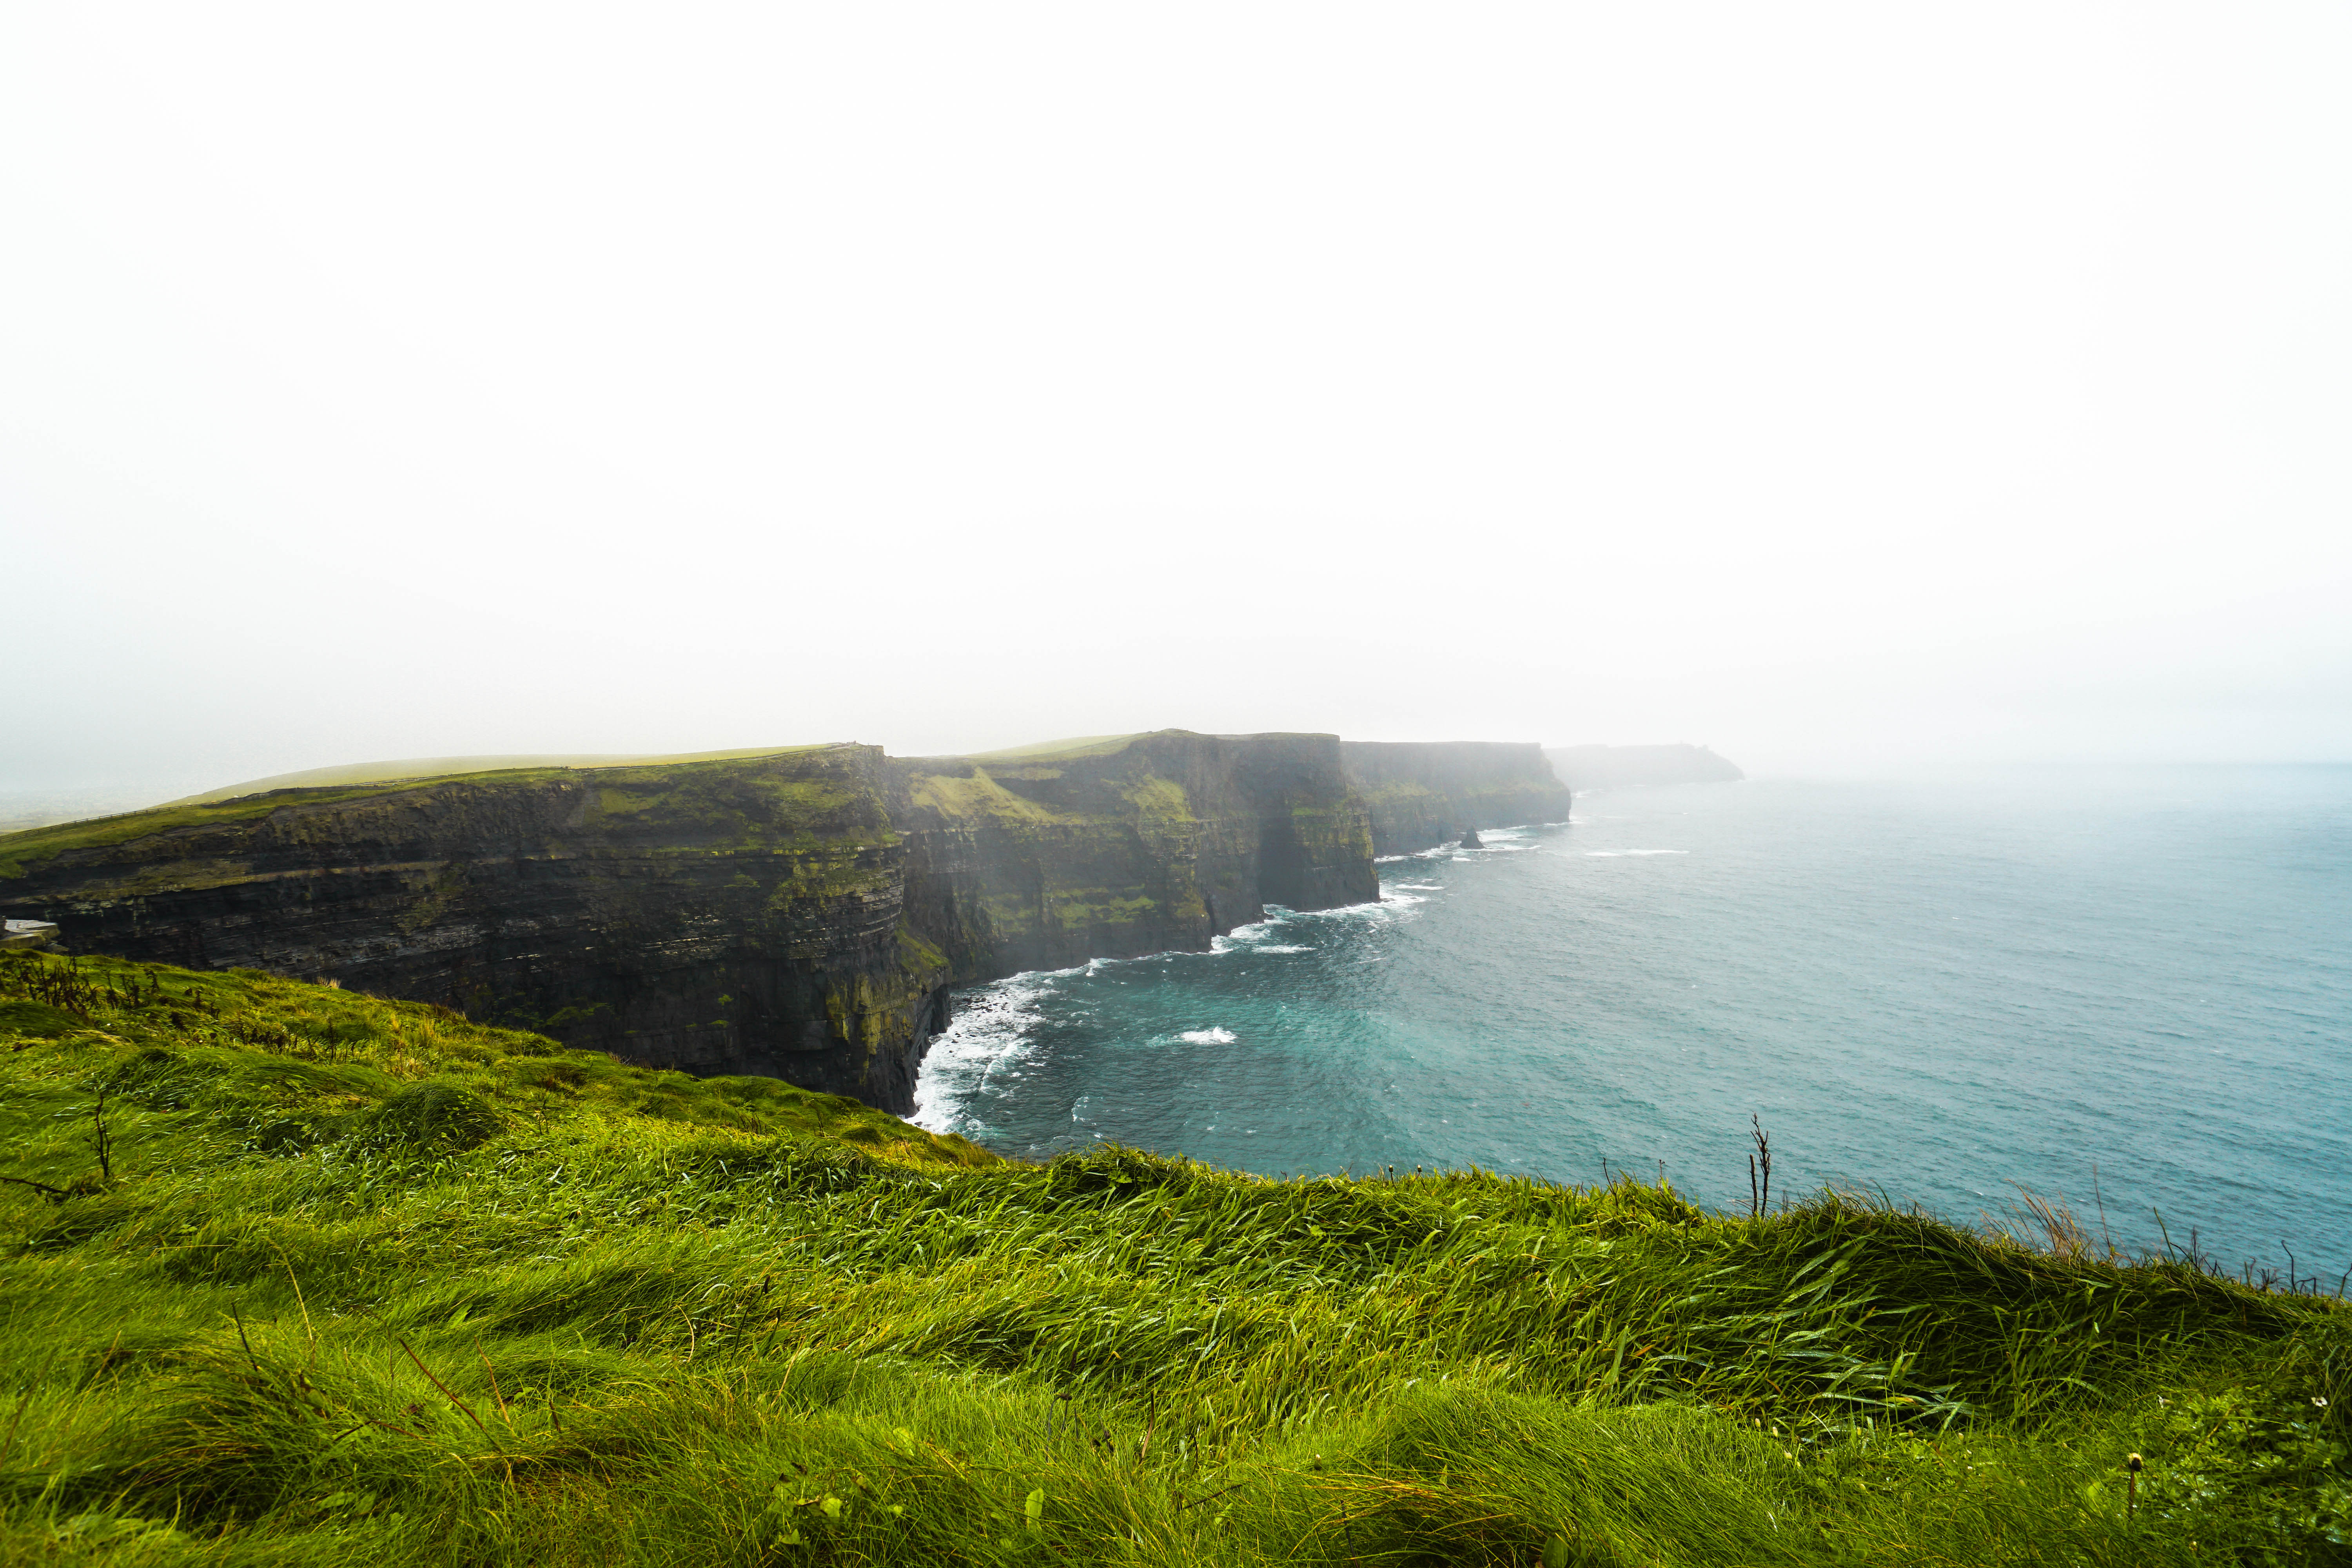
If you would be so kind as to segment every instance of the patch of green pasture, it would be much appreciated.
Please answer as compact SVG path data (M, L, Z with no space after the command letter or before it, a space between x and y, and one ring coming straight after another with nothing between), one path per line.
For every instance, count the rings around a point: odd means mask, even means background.
M762 845L781 832L788 839L813 832L813 826L853 802L854 795L821 779L782 779L743 767L744 763L800 756L820 762L837 746L808 746L662 759L633 759L573 765L536 765L274 788L257 794L203 797L85 821L49 825L0 836L0 883L17 877L68 850L110 847L179 829L257 819L288 806L314 806L432 788L461 781L472 784L519 784L594 776L607 811L625 816L656 809L708 818L716 826L749 829ZM748 805L755 814L747 823L742 814Z
M984 817L996 824L1074 824L1092 820L1087 816L1053 807L1006 789L986 768L974 767L968 775L925 773L915 775L910 784L910 799L918 808L926 808L950 818Z
M307 789L457 777L487 773L647 766L768 757L822 749L822 745L800 744L670 754L621 754L603 753L501 755L410 759L326 766L247 781L162 804L168 806L205 804L256 794L292 788Z

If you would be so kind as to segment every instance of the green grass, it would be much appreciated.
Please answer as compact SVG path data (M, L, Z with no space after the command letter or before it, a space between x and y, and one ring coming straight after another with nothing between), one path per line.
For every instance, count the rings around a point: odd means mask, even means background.
M715 753L665 760L603 762L578 767L550 765L338 784L330 787L292 787L223 799L205 797L113 816L0 834L0 881L11 880L69 850L114 847L179 829L253 821L289 806L315 806L458 783L499 786L574 779L583 771L593 772L601 811L615 819L659 812L681 824L737 836L748 848L782 841L813 841L827 817L859 804L860 785L823 779L833 746L810 746L742 753ZM747 769L731 763L785 756L802 758L811 777L786 777L778 770ZM184 864L173 864L168 880L184 887L191 875ZM232 860L221 872L227 878L243 875ZM320 774L367 770L317 770ZM874 830L884 831L877 813Z
M298 796L249 797L206 805L170 805L68 823L53 824L0 835L0 880L11 879L66 851L122 844L178 828L202 826L262 817L289 804L319 805L388 793L388 785L357 785L303 792Z
M162 804L167 806L205 804L288 788L305 789L446 778L492 772L564 770L645 766L764 757L815 748L795 745L669 754L607 754L604 753L499 755L424 758L333 765L242 782Z
M1757 1221L1702 1212L1660 1184L1575 1189L1467 1171L1278 1183L1112 1148L1039 1165L1001 1161L854 1104L773 1082L648 1072L445 1013L246 973L179 970L16 954L0 966L0 1563L2149 1563L2344 1562L2347 1314L2333 1301L2216 1279L2190 1260L2099 1258L2056 1215L2035 1247L1828 1194ZM2128 1515L2123 1462L2147 1458Z
M940 773L916 774L910 781L910 799L917 807L930 810L948 819L975 819L1009 826L1081 823L1089 820L1084 814L1057 809L1013 793L997 781L990 770L974 767L967 776Z

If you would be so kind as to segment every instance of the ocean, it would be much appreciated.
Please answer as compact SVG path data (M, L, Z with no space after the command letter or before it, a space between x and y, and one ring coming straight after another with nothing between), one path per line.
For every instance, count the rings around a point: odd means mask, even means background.
M2126 1248L2192 1246L2233 1268L2250 1259L2336 1289L2352 1246L2352 767L2205 767L1994 773L1920 784L1763 781L1579 794L1570 821L1486 834L1486 849L1444 849L1382 863L1382 902L1317 913L1279 911L1200 953L1174 953L1016 976L966 991L921 1072L916 1121L1026 1158L1111 1141L1272 1175L1470 1166L1587 1184L1625 1170L1734 1214L1750 1209L1751 1116L1770 1137L1774 1204L1836 1185L1975 1225L2013 1217L2027 1193L2072 1206L2093 1238Z

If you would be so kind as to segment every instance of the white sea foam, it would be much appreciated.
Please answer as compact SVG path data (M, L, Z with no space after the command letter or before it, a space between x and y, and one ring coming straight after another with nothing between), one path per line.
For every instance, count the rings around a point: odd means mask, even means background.
M1237 928L1227 933L1213 937L1209 952L1219 954L1239 952L1264 952L1266 941L1282 922L1278 918Z
M1533 851L1540 847L1538 843L1529 841L1529 836L1539 826L1563 826L1557 824L1522 825L1476 830L1481 843L1474 848L1456 845L1463 854L1480 852L1503 853Z
M1112 967L1208 956L1173 951L1121 959L1099 958L1063 970L1026 972L960 993L950 1026L932 1042L919 1075L911 1121L930 1131L982 1135L987 1125L970 1111L974 1101L1023 1078L1046 1001L1063 978L1099 975ZM1424 882L1388 886L1381 901L1306 912L1268 905L1265 919L1213 937L1208 954L1297 954L1316 951L1310 944L1275 940L1299 925L1336 920L1391 921L1409 917L1410 907L1424 900L1414 893L1438 891L1443 883ZM1233 1044L1238 1037L1225 1029L1212 1027L1178 1036L1191 1045Z
M960 996L950 1026L929 1046L917 1079L914 1113L908 1120L932 1131L971 1131L979 1125L965 1115L965 1108L988 1084L1021 1077L1021 1065L1034 1048L1034 1032L1044 1019L1038 1005L1051 994L1055 977L1083 973L1091 965L1071 970L1027 973L992 983Z

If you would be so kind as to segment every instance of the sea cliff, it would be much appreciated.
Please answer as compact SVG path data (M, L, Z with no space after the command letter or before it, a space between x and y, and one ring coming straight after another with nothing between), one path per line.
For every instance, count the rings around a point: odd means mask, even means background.
M1379 898L1368 809L1349 789L1335 737L1321 735L1209 736L1167 731L1051 752L1026 752L1013 757L910 759L889 763L892 814L911 842L907 894L914 922L947 952L960 979L1157 952L1206 948L1213 937L1262 918L1267 904L1318 910Z
M1170 731L992 756L898 759L857 743L636 765L514 767L436 777L278 789L0 837L0 912L58 921L66 949L215 970L250 969L442 1005L641 1063L708 1074L761 1074L905 1111L927 1042L947 1024L952 986L1026 970L1207 945L1275 905L1312 910L1378 899L1375 857L1433 847L1471 829L1565 817L1568 799L1534 746L1360 744L1316 734L1213 736Z
M1553 772L1537 742L1344 742L1339 748L1349 781L1366 802L1377 856L1412 854L1460 837L1466 831L1567 820L1571 795Z
M0 838L0 894L13 908L50 910L68 947L209 969L247 968L450 1005L481 1020L541 1030L569 1043L698 1071L769 1071L827 1091L867 1090L878 1104L905 1101L895 1058L942 1018L949 966L902 919L906 842L888 822L879 748L838 744L744 761L637 768L520 769L344 789L292 789Z

